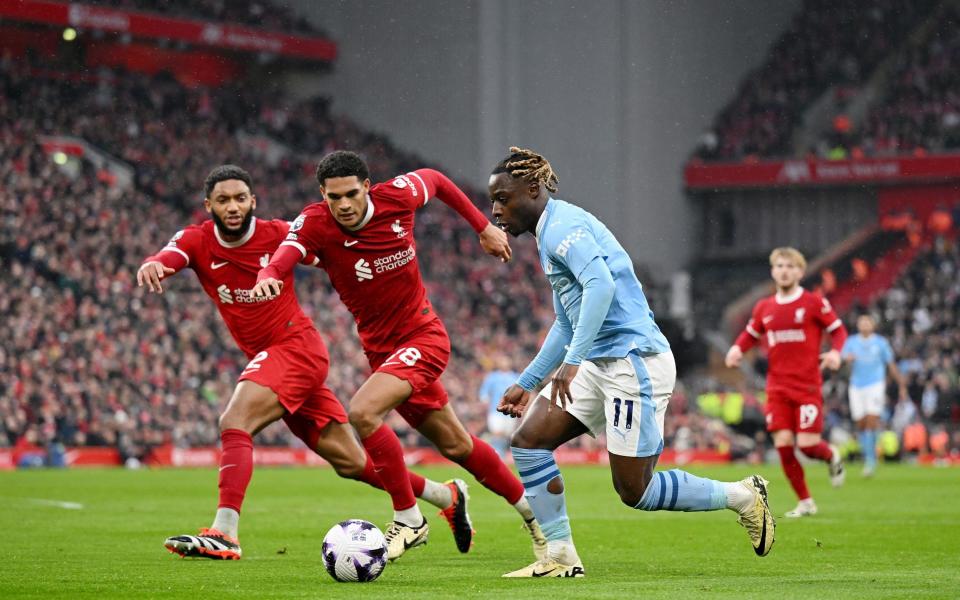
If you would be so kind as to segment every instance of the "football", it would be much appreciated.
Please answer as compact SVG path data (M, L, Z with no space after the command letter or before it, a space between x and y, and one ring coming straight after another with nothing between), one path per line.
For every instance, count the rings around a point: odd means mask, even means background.
M368 582L376 580L381 574L387 562L387 545L383 534L376 526L366 520L350 519L337 524L328 531L324 539L322 547L323 560L327 571L337 582Z

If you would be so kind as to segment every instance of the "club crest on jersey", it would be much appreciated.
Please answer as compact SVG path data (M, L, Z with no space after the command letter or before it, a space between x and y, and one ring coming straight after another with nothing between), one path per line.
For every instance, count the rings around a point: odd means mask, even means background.
M263 255L260 258L259 265L260 263L261 268L265 268L269 265L270 259L270 254L268 253Z
M407 232L402 225L398 219L391 225L391 229L396 233L396 238L401 238L407 235Z
M805 313L805 309L803 308L798 308L795 312L795 323L802 323Z

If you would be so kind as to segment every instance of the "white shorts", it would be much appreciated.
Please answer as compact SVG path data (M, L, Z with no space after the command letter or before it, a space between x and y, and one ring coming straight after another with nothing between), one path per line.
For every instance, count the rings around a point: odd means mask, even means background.
M511 417L500 413L488 414L487 421L487 429L489 433L499 436L508 436L512 434L518 423L517 419Z
M880 382L867 386L859 387L849 386L848 393L851 416L854 421L858 421L868 415L879 416L882 414L885 403L885 382Z
M567 412L585 425L595 437L605 431L608 451L619 456L642 457L658 455L663 451L664 415L675 385L677 367L670 351L645 358L634 352L624 358L587 360L582 363L571 385L572 404L568 403ZM549 400L552 384L548 384L539 394Z

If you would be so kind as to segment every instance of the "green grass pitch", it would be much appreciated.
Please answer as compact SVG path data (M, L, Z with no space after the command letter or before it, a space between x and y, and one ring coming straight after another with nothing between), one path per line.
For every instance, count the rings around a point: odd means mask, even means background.
M256 469L246 500L240 530L245 558L238 562L186 560L165 552L162 539L208 525L215 507L216 474L215 470L102 470L0 472L0 598L409 598L697 598L960 598L960 470L883 466L874 480L862 480L853 466L844 489L830 489L824 467L815 464L807 473L821 514L797 521L778 518L777 541L769 557L757 558L733 513L646 513L626 508L616 499L606 467L564 468L574 535L588 576L581 580L503 580L499 575L532 562L531 549L514 511L471 479L471 512L477 532L475 547L468 555L458 555L445 522L432 511L430 544L411 551L371 584L337 584L324 572L320 557L321 538L331 525L345 518L364 518L382 526L390 516L388 496L360 484L338 479L330 469ZM778 516L793 506L794 498L776 465L761 470L771 481L771 505ZM750 473L750 467L690 467L691 472L720 479L738 479ZM461 475L455 467L420 470L436 480Z

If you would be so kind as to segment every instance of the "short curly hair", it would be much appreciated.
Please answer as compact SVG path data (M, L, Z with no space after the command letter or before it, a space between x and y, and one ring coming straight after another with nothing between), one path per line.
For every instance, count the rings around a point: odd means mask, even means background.
M369 170L367 165L360 155L350 151L338 150L328 154L319 162L316 172L316 177L321 186L324 185L325 180L331 178L356 176L361 182L369 178Z
M217 167L211 170L205 179L204 184L205 197L209 198L215 186L220 182L228 180L238 180L242 181L250 188L252 194L252 179L249 173L238 165L226 164Z

